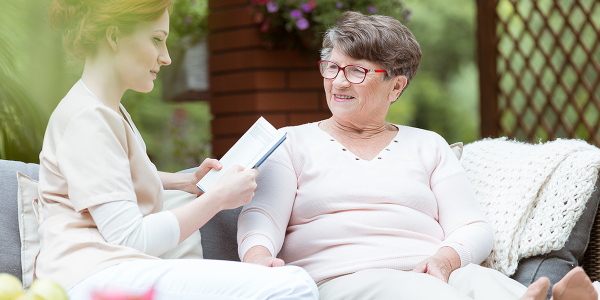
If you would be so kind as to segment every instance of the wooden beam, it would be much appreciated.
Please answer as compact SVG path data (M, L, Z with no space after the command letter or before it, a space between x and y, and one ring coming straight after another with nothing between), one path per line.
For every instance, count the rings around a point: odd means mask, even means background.
M496 31L496 8L499 0L476 0L477 6L477 31L479 75L480 95L480 118L481 122L480 127L480 133L482 138L491 137L498 137L500 133L500 127L498 109L498 79L496 66L498 53Z

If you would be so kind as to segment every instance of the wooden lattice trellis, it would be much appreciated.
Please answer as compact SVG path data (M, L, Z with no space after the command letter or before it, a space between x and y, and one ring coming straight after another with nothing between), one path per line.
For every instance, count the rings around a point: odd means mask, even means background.
M495 137L502 136L535 142L551 140L558 138L580 138L600 147L600 0L477 0L478 18L478 54L480 73L481 132L483 137ZM600 210L596 216L582 264L592 280L600 280Z
M600 0L483 0L478 2L478 32L481 98L482 137L506 136L520 140L543 141L559 138L581 138L600 147Z

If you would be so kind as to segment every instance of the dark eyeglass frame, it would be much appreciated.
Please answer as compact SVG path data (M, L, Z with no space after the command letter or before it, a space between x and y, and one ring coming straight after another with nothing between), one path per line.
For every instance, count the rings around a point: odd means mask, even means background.
M340 71L342 71L347 81L353 84L359 84L363 82L366 78L366 76L370 73L388 73L386 70L368 69L358 65L347 65L344 67L339 66L338 64L332 61L324 60L319 60L318 63L320 73L324 79L335 79L338 75ZM348 67L356 67L364 70L365 72L363 79L359 82L353 82L349 80L344 70ZM324 75L321 66L322 63L331 63L337 66L338 67L338 71L334 77L328 78Z

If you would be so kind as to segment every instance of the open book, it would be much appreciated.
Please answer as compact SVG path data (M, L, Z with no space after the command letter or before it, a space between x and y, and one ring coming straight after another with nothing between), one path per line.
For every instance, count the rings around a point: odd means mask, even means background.
M266 120L261 116L250 128L219 161L223 164L223 168L219 171L212 169L195 185L204 193L210 189L230 168L237 164L247 169L249 169L260 166L268 157L285 139L287 133L281 130L279 131Z

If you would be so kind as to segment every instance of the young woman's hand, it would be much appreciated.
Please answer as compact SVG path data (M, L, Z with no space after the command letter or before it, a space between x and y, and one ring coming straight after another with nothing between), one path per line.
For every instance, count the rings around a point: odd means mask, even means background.
M199 181L212 169L221 170L223 166L218 160L209 158L206 158L196 170L194 174L195 179L194 186Z
M185 181L189 182L184 186L179 188L174 189L180 189L186 192L198 195L200 195L203 193L195 185L212 169L221 170L223 166L218 160L214 159L206 158L196 170L194 173L188 174L184 174L190 178Z
M235 165L225 173L207 193L216 199L218 208L221 210L226 209L233 209L248 204L254 195L254 191L257 185L256 184L255 179L258 174L258 169L243 170L245 169L239 165Z
M206 158L194 173L178 173L158 172L161 181L165 190L181 190L193 194L200 195L203 193L195 185L212 169L221 170L223 166L218 160Z

